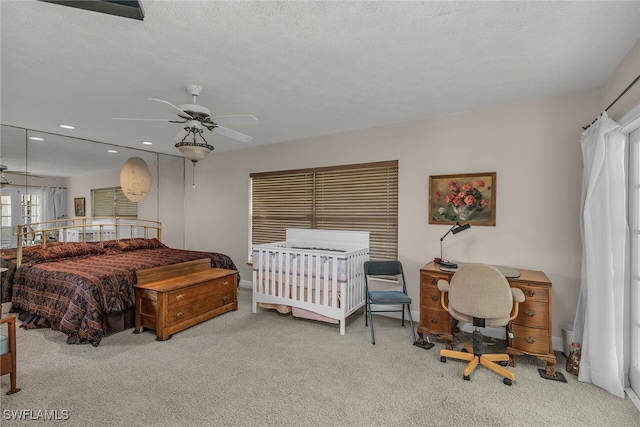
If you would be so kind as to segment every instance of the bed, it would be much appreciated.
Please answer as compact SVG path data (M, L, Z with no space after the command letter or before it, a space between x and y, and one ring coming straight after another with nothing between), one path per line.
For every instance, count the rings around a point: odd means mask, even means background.
M364 305L365 301L364 264L369 258L369 233L352 231L303 229L286 229L286 241L253 246L253 313L257 312L258 307L276 310L281 313L292 313L293 316L321 321L340 325L340 334L345 335L345 319Z
M49 327L67 334L67 343L89 342L96 347L105 335L134 327L134 320L136 271L205 258L210 258L212 267L238 270L232 260L225 254L169 248L160 241L160 224L139 230L130 221L126 225L130 237L116 240L101 240L93 242L72 242L64 241L50 242L22 248L19 237L17 249L2 250L1 262L8 270L3 274L2 293L3 302L11 301L11 311L19 313L23 328ZM114 225L116 231L120 224Z

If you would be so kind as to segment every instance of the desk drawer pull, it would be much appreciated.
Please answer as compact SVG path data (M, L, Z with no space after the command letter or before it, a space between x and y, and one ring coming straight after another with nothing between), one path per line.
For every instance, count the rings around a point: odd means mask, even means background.
M180 300L185 298L185 295L184 294L180 294L175 297L176 300Z
M180 318L184 317L184 313L183 312L179 312L177 313L173 316L177 319L181 319Z
M227 295L225 295L222 300L224 301L222 302L226 302L229 298L229 296Z
M440 298L440 296L436 294L435 294L431 296L432 301L438 301Z
M526 342L530 344L534 344L536 342L535 338L531 337L527 337L523 338L525 342Z
M431 279L431 282L433 285L437 285L437 279Z
M438 322L440 321L436 318L432 318L431 321L431 323L436 324L440 323Z
M536 292L532 290L528 290L524 292L525 295L529 297L531 297L535 296Z
M225 281L223 284L223 286L225 286L229 285L230 282L229 281Z
M524 313L526 315L529 317L534 317L536 314L536 312L531 310L525 310Z

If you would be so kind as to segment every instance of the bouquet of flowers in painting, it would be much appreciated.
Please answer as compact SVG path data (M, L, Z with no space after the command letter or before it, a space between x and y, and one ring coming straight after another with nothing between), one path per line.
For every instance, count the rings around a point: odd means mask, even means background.
M457 177L446 179L440 179L440 182L432 183L432 192L433 202L431 206L432 218L435 222L449 222L454 221L466 222L470 221L479 222L488 222L492 221L491 202L492 192L491 177L484 179L486 177L477 176L467 178L461 177Z

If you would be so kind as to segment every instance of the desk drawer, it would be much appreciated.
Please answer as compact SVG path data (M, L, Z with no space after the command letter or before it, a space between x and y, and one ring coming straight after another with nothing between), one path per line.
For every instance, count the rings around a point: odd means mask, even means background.
M511 286L521 289L525 296L525 301L540 301L548 304L549 300L550 302L549 293L550 289L547 287L517 283L515 283Z
M549 333L548 329L530 328L522 325L512 324L511 327L514 337L511 341L511 347L518 349L529 354L545 354L550 352L550 348Z
M420 303L421 309L425 308L433 310L443 310L440 300L442 295L438 289L431 286L425 286L422 290L421 295L421 299ZM445 295L445 303L449 302L448 301L447 295Z
M437 311L425 310L423 306L420 315L420 327L426 329L435 334L443 334L451 332L451 318L448 312L441 310Z
M539 300L529 299L525 299L525 301L519 305L519 315L511 322L514 324L527 325L525 326L536 328L542 328L547 329L549 325L549 310L548 302Z

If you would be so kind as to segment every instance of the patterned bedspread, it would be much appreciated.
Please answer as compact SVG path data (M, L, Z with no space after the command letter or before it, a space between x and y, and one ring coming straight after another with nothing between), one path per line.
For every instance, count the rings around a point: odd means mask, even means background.
M96 347L104 335L103 322L106 316L132 308L135 304L134 286L137 281L135 271L210 257L213 267L237 270L236 266L228 256L218 253L173 249L161 244L157 247L109 248L98 254L85 254L48 260L30 261L17 268L13 280L12 311L25 311L59 326L60 330L68 335L76 335L82 340L87 340Z

